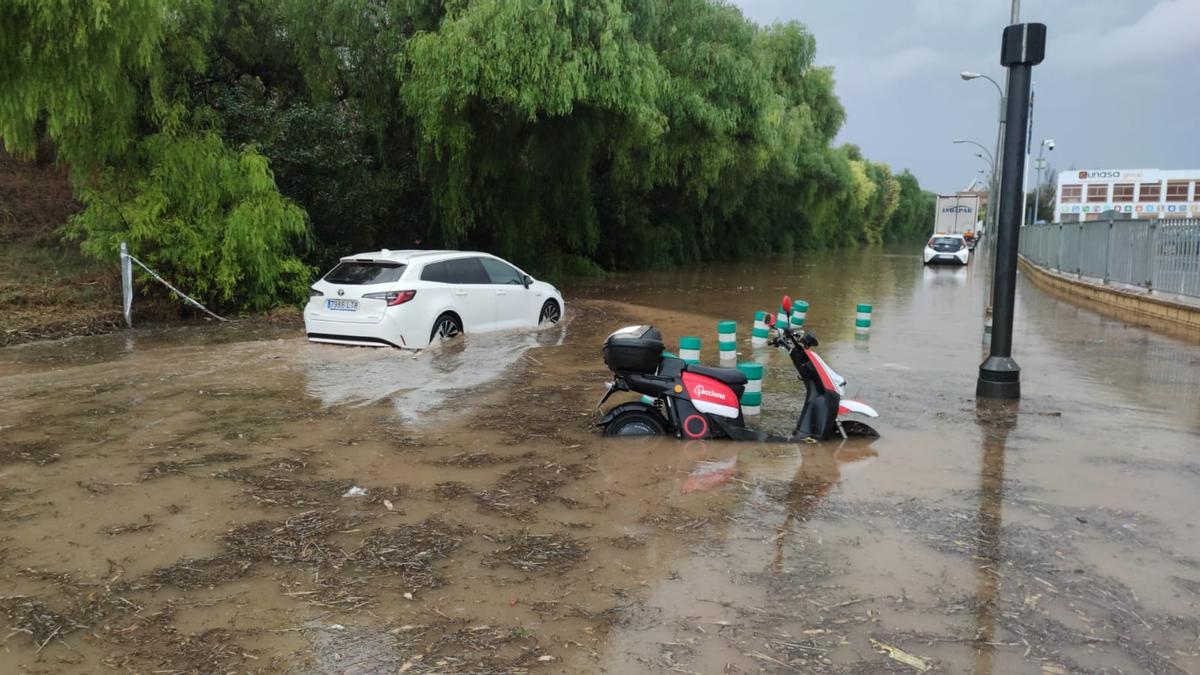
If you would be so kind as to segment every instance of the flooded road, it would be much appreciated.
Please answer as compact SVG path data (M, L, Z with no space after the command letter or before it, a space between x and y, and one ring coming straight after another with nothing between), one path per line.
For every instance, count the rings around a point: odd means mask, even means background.
M1020 285L1014 342L1026 396L1017 406L977 406L973 395L982 344L985 268L923 269L916 253L878 250L828 253L760 263L610 277L568 286L568 321L532 335L480 335L421 354L307 344L296 328L242 325L150 331L0 349L0 608L5 626L0 672L18 672L545 672L1200 672L1200 542L1193 517L1200 506L1200 348L1107 319ZM716 364L716 320L738 320L740 359L766 362L762 428L789 431L804 401L786 354L751 351L747 340L754 310L775 310L783 292L810 302L807 325L821 338L820 354L849 381L846 394L878 408L881 438L872 443L778 445L601 439L592 427L607 374L599 354L604 335L625 324L654 323L673 349L681 335L702 336L704 363ZM860 301L875 305L870 338L855 339L853 310Z

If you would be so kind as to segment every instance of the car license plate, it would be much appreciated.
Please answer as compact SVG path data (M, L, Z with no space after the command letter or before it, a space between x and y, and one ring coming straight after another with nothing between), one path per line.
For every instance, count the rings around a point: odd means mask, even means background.
M942 260L956 260L956 257L952 255L939 255L938 258Z
M358 304L358 300L334 299L327 299L326 303L327 309L337 311L347 311L352 312L357 310Z

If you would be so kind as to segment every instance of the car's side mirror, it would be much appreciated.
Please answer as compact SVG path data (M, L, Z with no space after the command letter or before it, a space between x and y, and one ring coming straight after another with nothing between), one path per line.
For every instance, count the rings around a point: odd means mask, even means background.
M533 279L527 274L522 274L522 283L527 290L533 283Z

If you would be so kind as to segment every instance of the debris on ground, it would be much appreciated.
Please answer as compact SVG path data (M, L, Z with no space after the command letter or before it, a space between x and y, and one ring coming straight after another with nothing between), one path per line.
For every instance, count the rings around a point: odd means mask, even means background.
M708 517L697 516L677 507L672 506L663 511L645 516L639 522L664 530L675 531L696 530L706 525L709 521Z
M400 575L407 587L414 589L436 587L442 582L433 570L434 563L448 556L460 546L470 531L466 528L431 518L415 524L402 525L370 533L356 550L349 554L347 561L358 569L387 572Z
M879 641L871 637L870 643L877 649L893 660L913 668L919 672L926 672L932 668L928 661L904 651L897 647Z
M492 488L475 494L475 501L481 509L518 520L527 521L533 519L533 507L549 501L556 501L568 506L578 506L578 502L561 496L556 493L571 480L578 479L587 472L580 464L561 464L549 462L547 463L521 466L504 473Z
M305 480L283 476L280 471L262 473L258 471L236 468L218 472L214 476L221 479L237 481L246 485L246 493L256 501L264 505L300 508L332 505L341 500L343 495L355 484L349 481L331 480Z
M526 452L519 455L504 455L487 452L465 452L431 461L428 463L444 466L453 466L463 468L489 466L534 460L537 456L532 452Z
M305 511L282 522L272 521L259 521L235 528L224 535L223 542L230 553L240 559L254 561L270 561L276 563L296 563L338 566L344 561L345 556L340 549L327 541L328 534L353 528L363 522L361 517L332 514L315 511Z
M306 627L302 632L312 645L309 660L317 672L400 673L419 675L438 673L470 673L480 675L506 675L529 672L532 667L555 659L543 652L534 631L520 626L493 625L443 617L432 620L399 625L388 629L343 625ZM352 664L347 663L347 655L353 655Z
M163 476L180 474L191 468L196 468L221 463L240 461L246 458L244 454L232 452L217 452L206 454L200 457L188 460L172 461L163 461L152 464L138 476L140 481L149 481Z
M54 446L50 441L18 442L7 441L0 443L0 466L21 462L31 463L40 466L44 466L59 461L61 455L54 450Z
M219 556L204 558L183 558L171 565L153 570L149 576L156 584L167 585L184 590L213 587L223 582L244 577L254 564L248 560L240 560L235 556L228 553Z
M158 523L152 522L148 517L142 522L138 522L120 525L110 526L102 529L101 531L108 536L115 536L124 534L149 530L157 527Z
M619 622L625 609L619 605L600 610L592 610L577 604L555 601L536 601L531 606L534 612L544 619L558 620L565 618L578 618L602 624L611 625Z
M449 500L457 498L471 493L471 489L466 485L460 482L454 481L448 481L436 484L434 488L434 493L437 498Z
M483 557L482 564L488 567L495 567L505 563L519 570L526 571L561 571L572 566L587 555L588 548L578 540L560 534L533 534L523 533L515 536L485 536L488 540L508 545Z
M629 535L620 535L620 536L608 538L606 541L611 545L617 548L627 550L645 546L646 542L646 538L641 536Z

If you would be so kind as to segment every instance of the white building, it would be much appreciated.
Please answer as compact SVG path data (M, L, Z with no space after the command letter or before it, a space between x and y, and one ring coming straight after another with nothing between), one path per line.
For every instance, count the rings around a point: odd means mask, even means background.
M1129 218L1200 218L1200 169L1184 170L1128 169L1124 170L1095 170L1063 171L1058 174L1054 222L1072 222L1098 220L1105 211L1115 211Z

